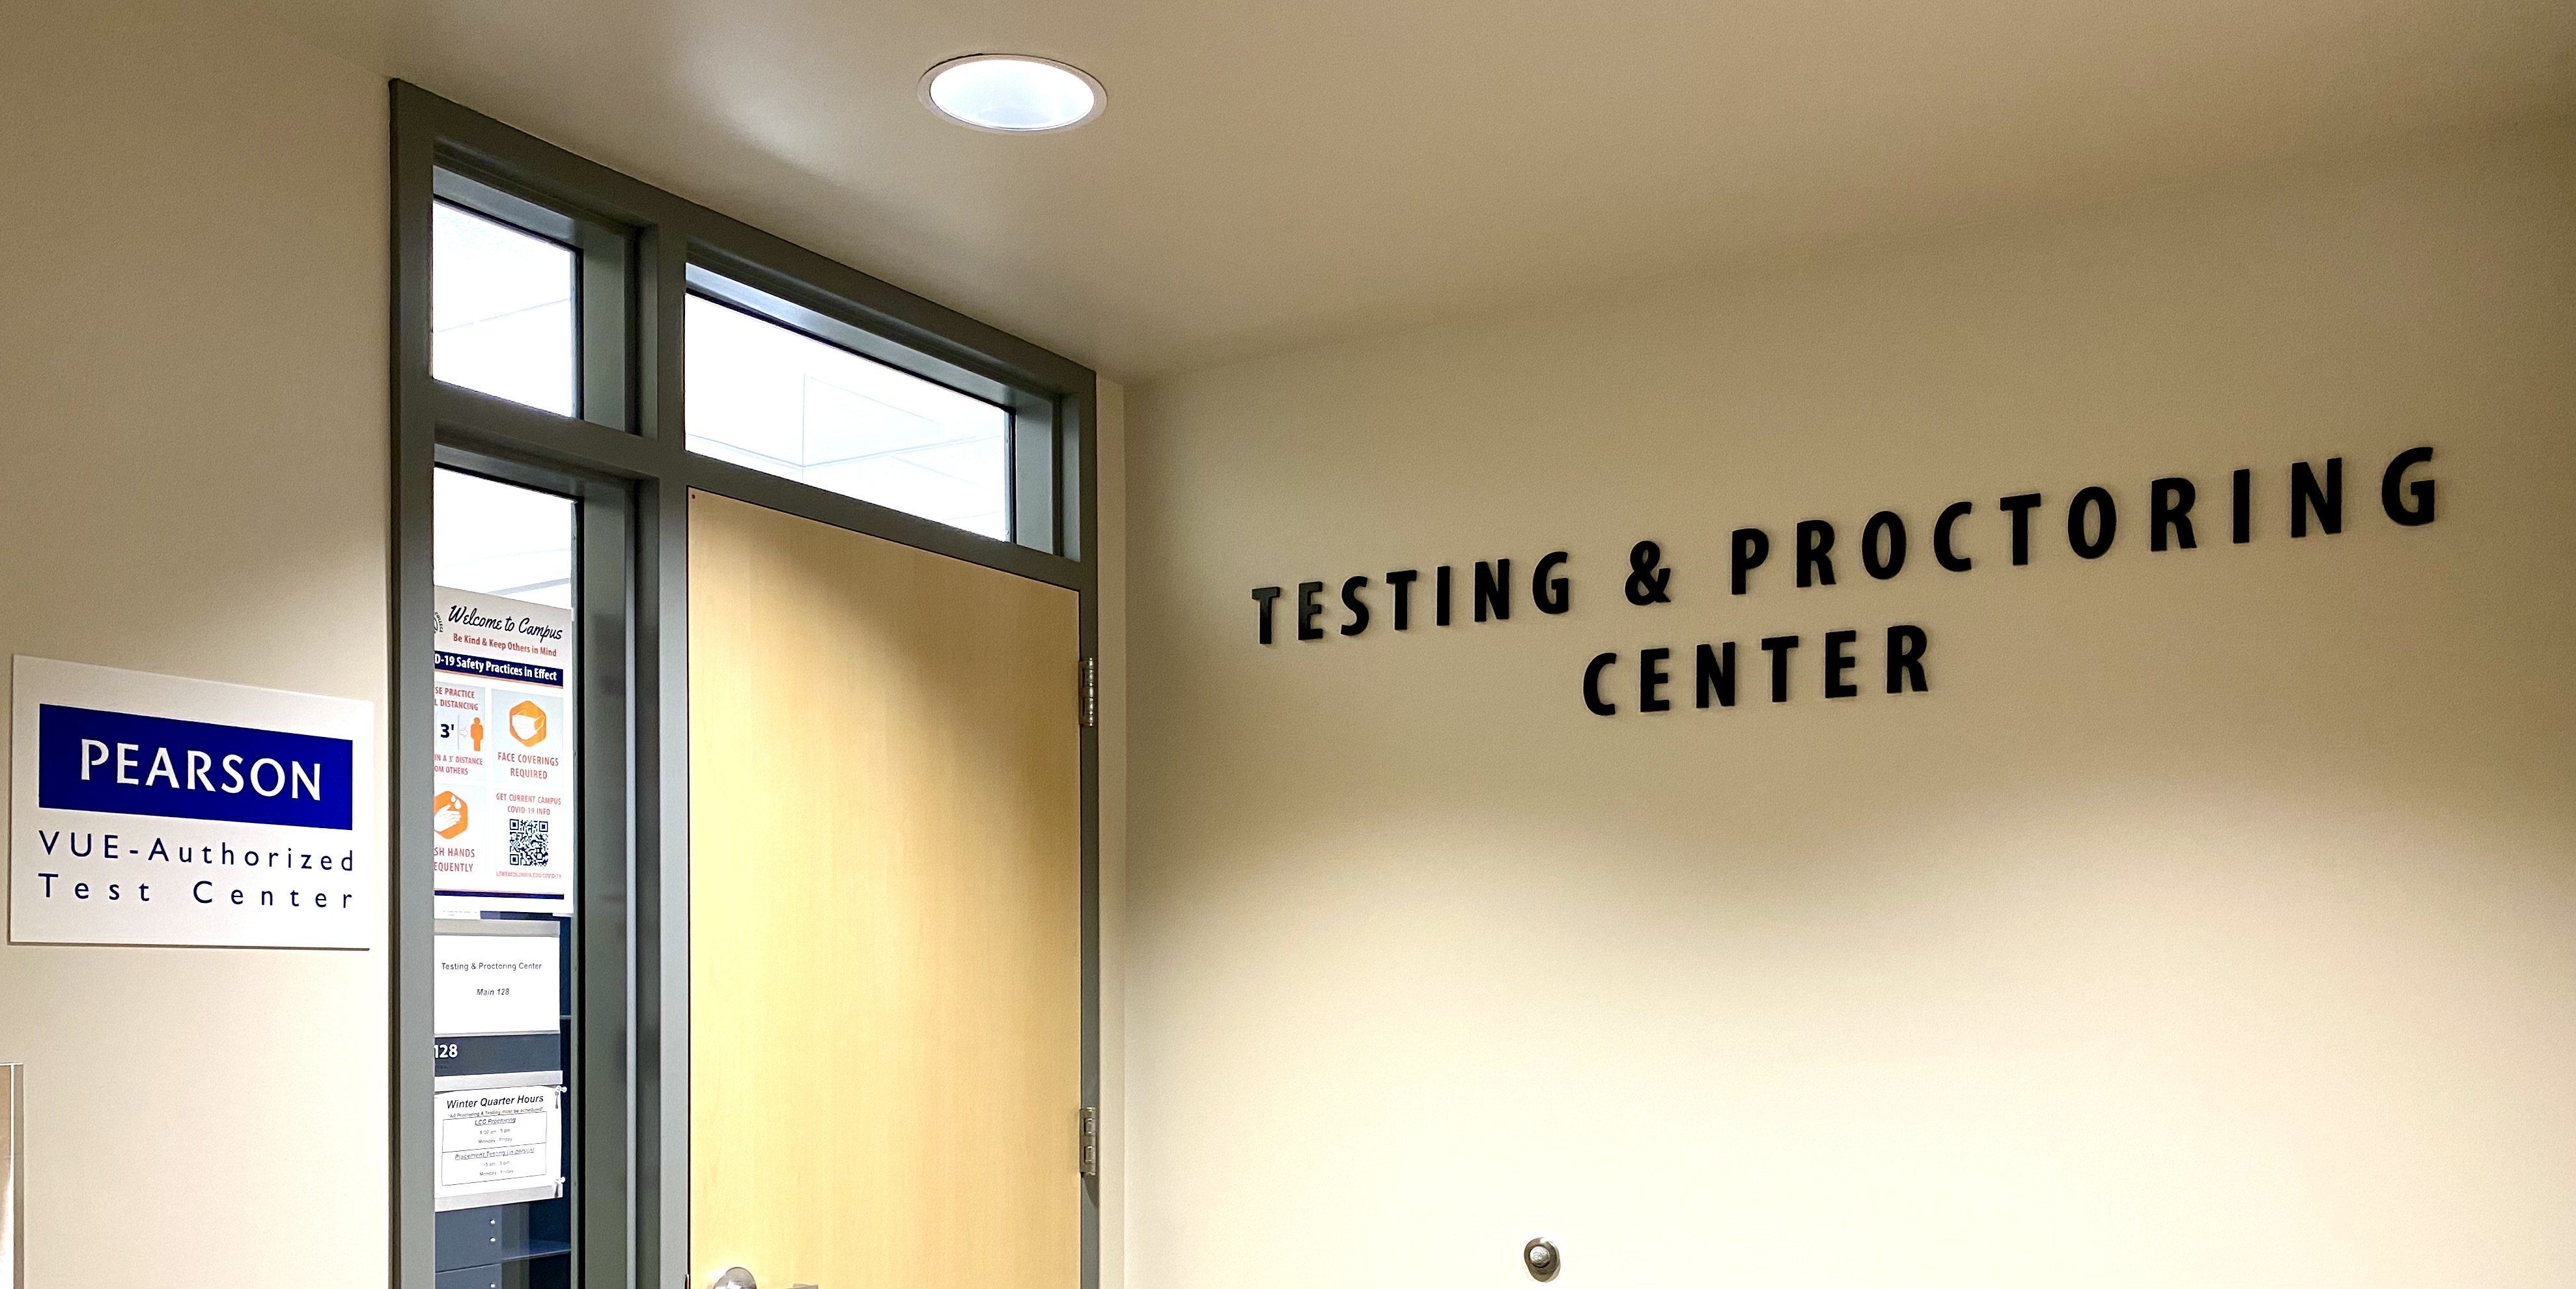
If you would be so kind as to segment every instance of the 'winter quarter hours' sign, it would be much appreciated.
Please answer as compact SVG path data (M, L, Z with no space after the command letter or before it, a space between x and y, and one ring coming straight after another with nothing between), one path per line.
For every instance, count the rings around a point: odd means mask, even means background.
M367 949L380 918L371 775L373 712L369 703L19 656L14 663L10 939L15 942Z

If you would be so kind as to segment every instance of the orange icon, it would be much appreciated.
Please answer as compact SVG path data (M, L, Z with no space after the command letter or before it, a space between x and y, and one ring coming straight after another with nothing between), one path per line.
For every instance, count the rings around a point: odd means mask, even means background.
M512 736L524 746L533 747L545 739L547 732L547 719L544 709L532 701L522 701L509 710L509 729Z
M473 751L480 753L486 728L478 715L470 724L469 731Z
M439 838L453 840L467 829L469 813L467 803L453 791L440 791L433 800L433 820Z

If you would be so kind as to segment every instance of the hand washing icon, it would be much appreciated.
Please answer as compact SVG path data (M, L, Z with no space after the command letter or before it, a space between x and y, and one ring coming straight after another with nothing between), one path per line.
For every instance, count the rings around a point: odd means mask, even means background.
M433 823L439 837L452 840L464 832L468 826L469 814L467 803L453 791L440 791L433 800Z

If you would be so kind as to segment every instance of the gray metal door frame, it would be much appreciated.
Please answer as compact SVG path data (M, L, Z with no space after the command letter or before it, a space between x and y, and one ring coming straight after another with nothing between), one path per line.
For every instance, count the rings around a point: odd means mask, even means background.
M692 489L716 493L1075 590L1080 598L1080 653L1097 657L1094 376L1090 369L827 258L582 158L402 81L392 87L394 173L392 802L394 994L392 1043L393 1279L396 1289L433 1289L431 717L434 471L444 465L558 493L581 502L577 552L584 715L582 903L576 923L575 1158L576 1282L588 1289L679 1289L687 1272L689 1176L687 501ZM1013 414L1013 541L1000 541L686 451L683 347L684 303L693 290L1008 406ZM457 201L579 249L580 416L558 416L431 377L431 212L437 199ZM1099 1089L1098 751L1096 729L1082 728L1082 1100L1096 1107ZM1081 1211L1082 1289L1098 1283L1098 1178L1078 1175L1067 1140L1068 1177Z

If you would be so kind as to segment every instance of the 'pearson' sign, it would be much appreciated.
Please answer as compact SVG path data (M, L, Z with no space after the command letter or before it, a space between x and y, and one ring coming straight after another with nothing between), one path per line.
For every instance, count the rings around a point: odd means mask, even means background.
M339 948L368 948L377 920L378 861L362 773L371 764L372 706L363 702L21 657L14 665L10 938L13 942Z

